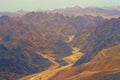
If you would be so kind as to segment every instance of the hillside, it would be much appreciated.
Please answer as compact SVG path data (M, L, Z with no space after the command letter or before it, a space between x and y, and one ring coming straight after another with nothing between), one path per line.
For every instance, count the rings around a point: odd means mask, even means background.
M86 54L86 55L79 60L77 61L75 65L78 65L88 61L94 57L98 52L105 48L107 48L113 46L114 46L120 43L120 36L119 38L120 34L120 26L119 28L120 22L120 18L116 19L106 20L105 23L97 27L91 34L92 35L90 35L86 38L87 39L83 41L84 44L82 46L80 51ZM80 42L82 41L75 41L79 43Z
M119 63L120 59L119 56L120 58L120 45L116 45L118 46L111 47L106 49L104 49L98 53L99 54L95 56L92 60L87 63L85 63L81 65L74 67L69 68L65 70L59 72L50 79L51 80L58 80L56 79L65 80L74 80L72 79L77 80L119 80L120 78L120 70L119 65L120 67ZM60 75L57 75L58 74Z

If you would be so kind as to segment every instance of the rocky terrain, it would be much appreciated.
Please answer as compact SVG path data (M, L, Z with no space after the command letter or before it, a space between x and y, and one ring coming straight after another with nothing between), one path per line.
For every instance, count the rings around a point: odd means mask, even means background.
M24 80L120 80L120 70L119 66L120 58L120 27L119 9L116 13L113 10L96 8L84 9L85 12L94 12L94 14L98 14L99 15L95 16L88 14L81 13L79 9L84 10L78 7L76 7L72 9L71 8L66 10L66 13L62 13L61 11L65 12L64 10L55 10L52 12L46 11L48 12L28 12L23 13L24 11L17 12L23 15L17 16L13 16L5 15L0 17L0 80L17 80L15 79ZM71 11L72 11L74 10L78 11L79 15L72 14ZM106 18L101 15L102 14L109 14L106 16L110 18ZM69 11L70 15L71 16L67 15ZM80 15L80 14L84 14L85 15Z

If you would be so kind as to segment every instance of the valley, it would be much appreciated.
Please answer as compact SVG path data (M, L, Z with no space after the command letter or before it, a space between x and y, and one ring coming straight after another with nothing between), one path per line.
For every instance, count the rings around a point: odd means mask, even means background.
M59 72L66 69L71 67L79 58L80 60L80 58L83 54L79 52L79 49L75 48L71 48L74 50L72 52L73 54L69 56L63 58L62 60L66 61L68 64L64 66L61 65L54 60L56 59L47 55L42 54L38 52L38 54L44 57L45 58L46 58L54 64L52 65L46 70L40 73L35 74L19 79L22 80L49 80L53 75L58 74L60 74L57 72Z
M0 80L120 80L120 24L120 11L112 9L104 8L98 8L90 7L86 8L74 7L73 8L69 8L53 10L49 11L31 11L33 12L22 11L22 10L15 13L0 13Z

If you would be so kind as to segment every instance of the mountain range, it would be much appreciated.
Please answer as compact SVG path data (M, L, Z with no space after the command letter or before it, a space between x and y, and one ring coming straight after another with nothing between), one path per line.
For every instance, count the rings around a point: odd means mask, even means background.
M78 6L74 6L76 7L61 9L57 9L52 11L53 13L57 13L55 12L60 13L64 15L71 16L89 15L96 16L102 16L104 18L112 18L120 16L120 13L119 6L113 7L105 7L101 8L97 7L92 7L82 8Z
M15 79L24 80L120 80L120 38L120 13L119 9L113 8L114 9L106 8L98 8L92 7L86 8L74 7L72 8L60 9L49 11L42 12L36 11L38 12L27 12L22 10L16 13L7 14L3 12L0 16L0 80L17 80Z

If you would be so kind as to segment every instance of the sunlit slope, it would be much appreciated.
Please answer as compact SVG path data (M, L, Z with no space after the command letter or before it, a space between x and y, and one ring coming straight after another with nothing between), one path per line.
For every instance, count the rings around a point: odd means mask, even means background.
M61 58L61 60L65 61L67 64L64 66L63 67L60 63L56 62L56 59L52 57L51 57L48 55L43 54L39 52L36 53L40 55L45 58L46 58L54 64L50 66L48 66L50 67L46 70L42 72L38 73L25 77L24 77L19 80L37 80L41 79L42 80L46 80L50 79L50 78L58 73L71 67L83 54L84 53L79 52L79 48L74 48L73 46L72 51L73 49L72 54L72 55L65 57Z
M84 53L78 51L81 49L73 47L72 50L73 48L72 55L65 57L63 57L64 62L65 61L69 64L73 64L79 59L83 56Z
M57 74L53 76L50 80L58 80L56 79L63 80L120 80L120 66L119 68L120 64L120 45L118 45L113 47L105 49L104 49L98 53L98 55L93 58L90 62L83 64L79 66L70 68L65 70L58 73L60 75L57 75Z

